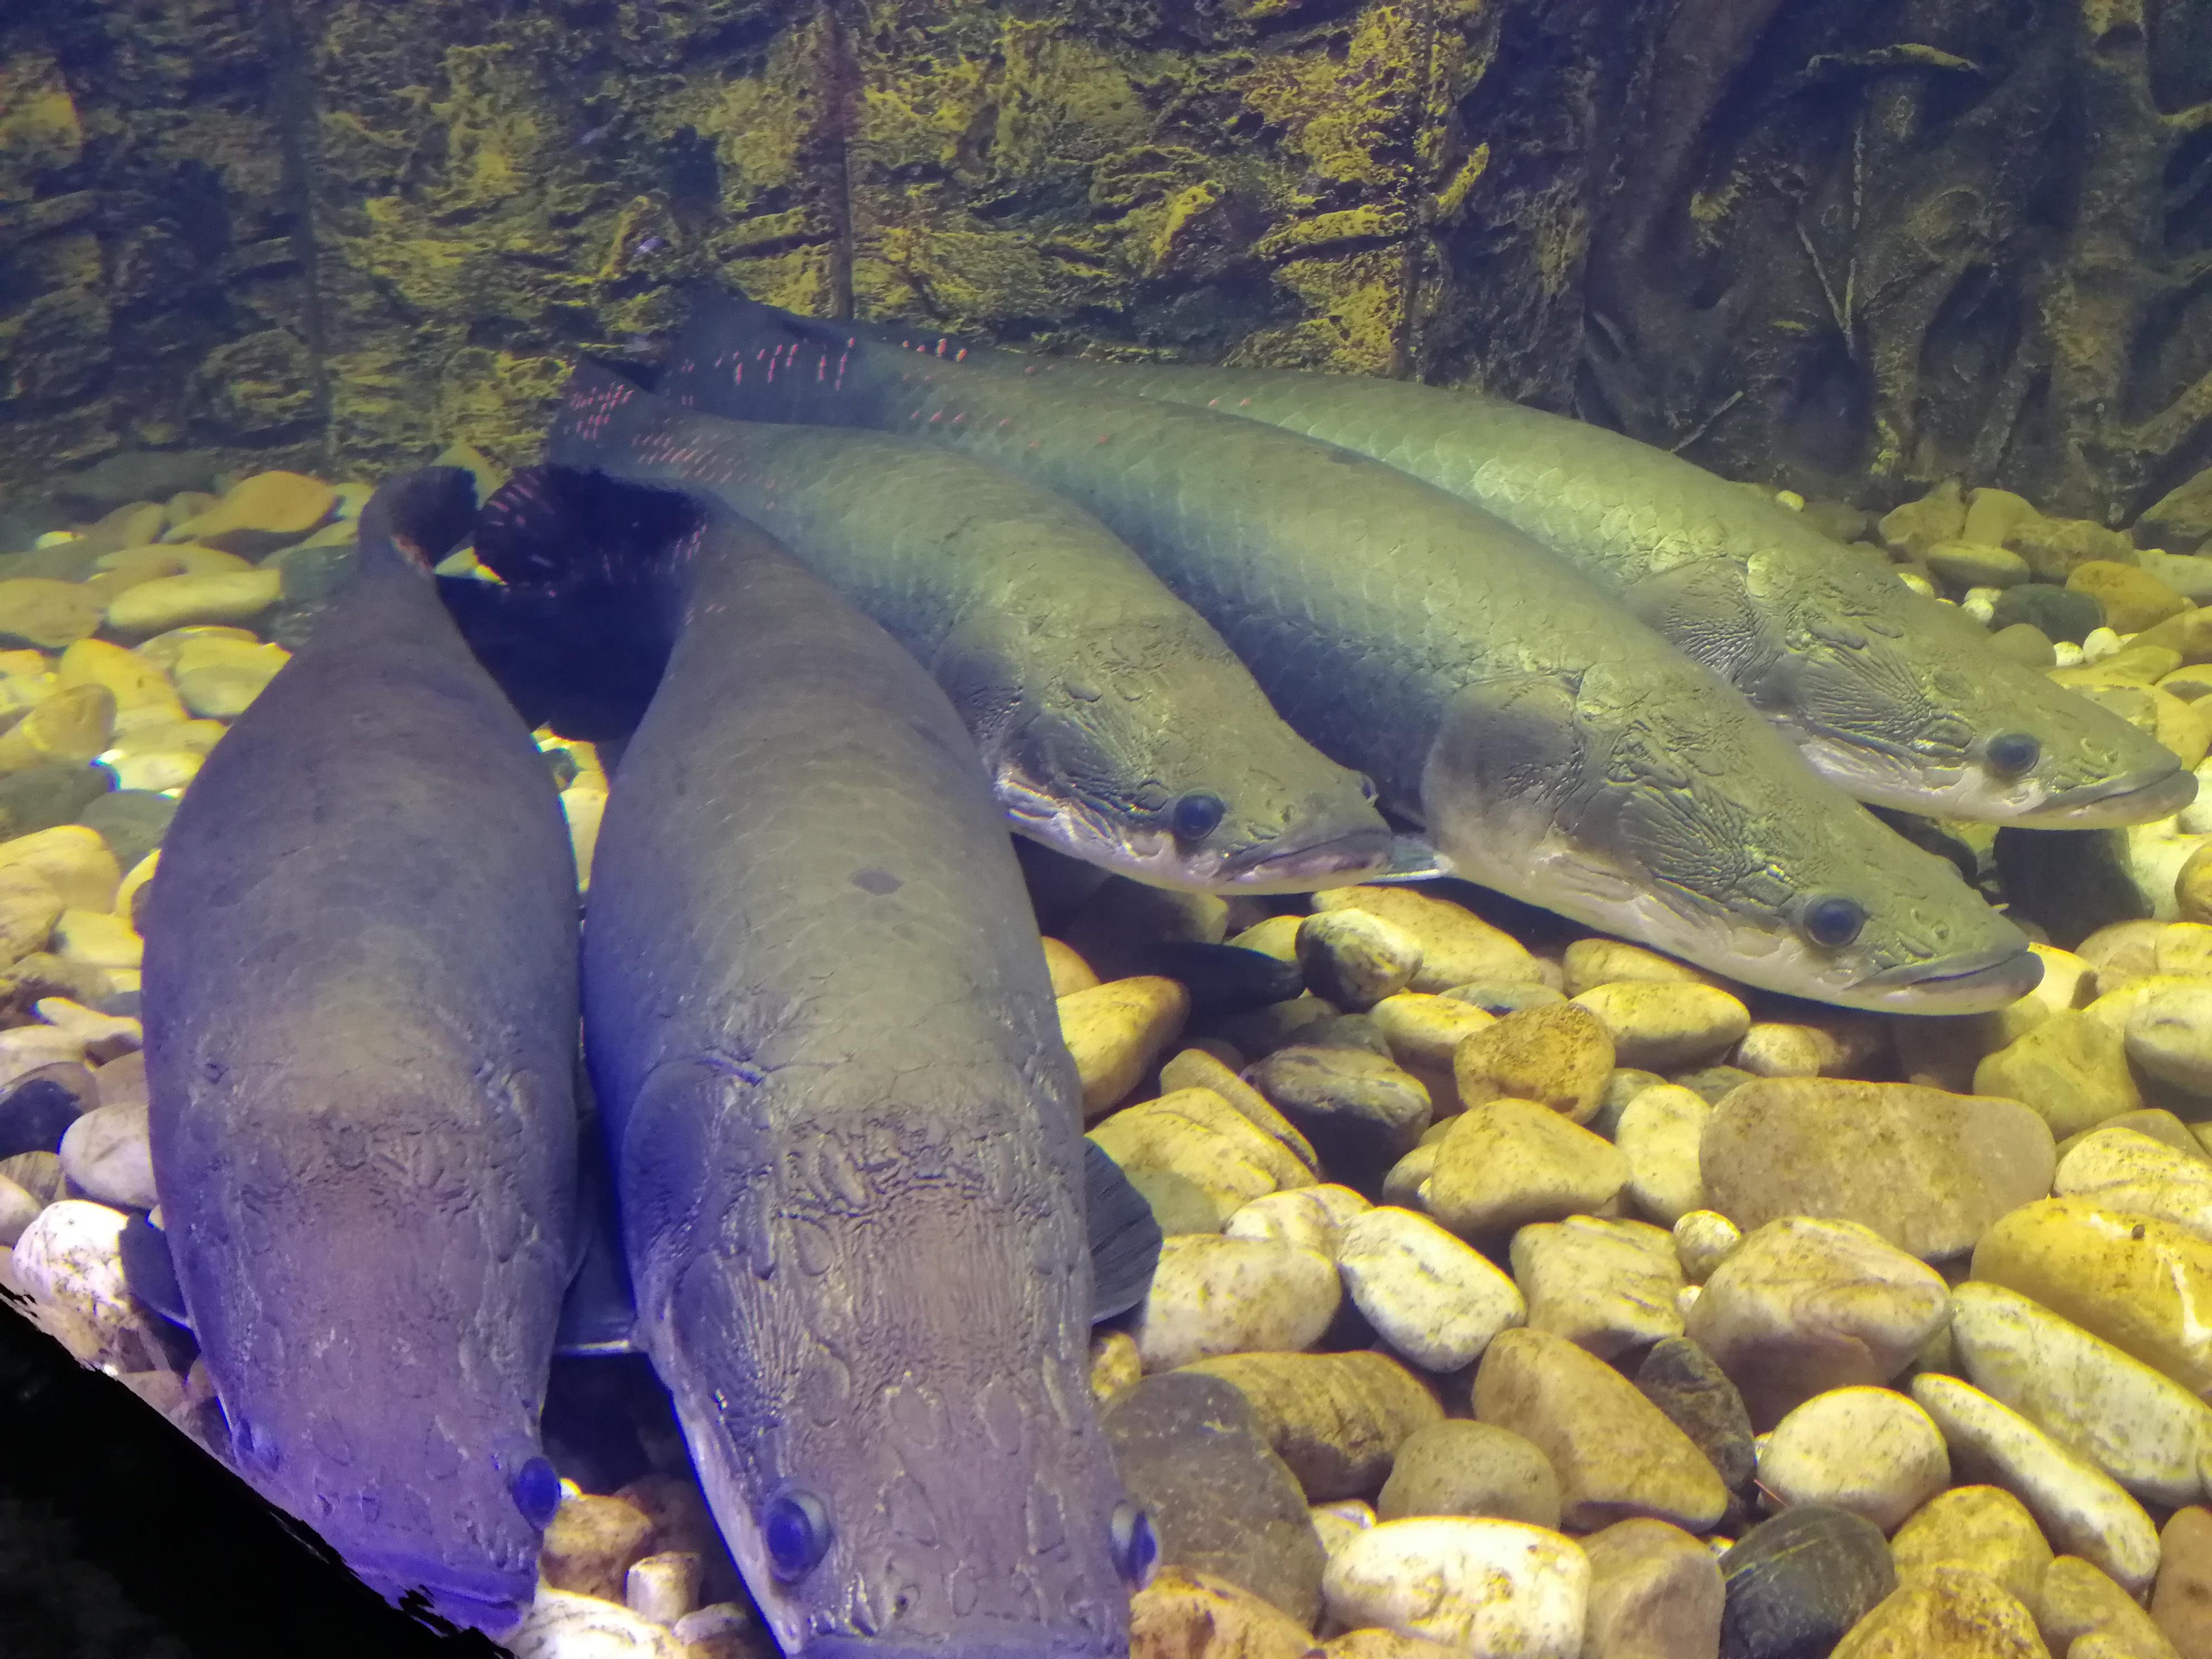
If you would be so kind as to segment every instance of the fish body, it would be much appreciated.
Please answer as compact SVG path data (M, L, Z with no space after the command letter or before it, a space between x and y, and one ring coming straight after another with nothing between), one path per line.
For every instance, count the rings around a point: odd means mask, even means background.
M582 956L587 1056L613 1165L641 1343L669 1389L717 1522L785 1654L817 1659L963 1655L985 1659L1103 1659L1127 1653L1127 1589L1119 1565L1150 1533L1127 1516L1086 1385L1090 1285L1079 1090L1007 833L974 745L943 693L896 643L761 533L712 503L553 471L523 491L488 561L512 582L534 539L541 564L567 557L665 570L666 673L619 763L595 852ZM574 547L578 522L613 536L613 516L562 509L581 487L644 501L620 546Z
M723 421L652 397L613 372L586 364L575 372L547 441L550 461L710 491L781 543L888 631L934 674L980 749L1014 828L1069 854L1158 885L1250 892L1301 890L1359 881L1387 866L1391 833L1355 773L1322 757L1289 728L1220 637L1094 518L1058 495L961 455L871 432Z
M301 647L217 745L178 810L147 904L143 999L154 1170L180 1291L225 1413L237 1468L270 1500L316 1528L366 1580L396 1599L419 1587L442 1615L495 1632L512 1623L535 1592L538 1543L561 1492L537 1437L556 1320L575 1251L577 896L568 838L546 766L525 728L441 611L428 565L465 531L475 506L467 473L441 469L386 483L363 513L359 574Z
M1342 448L1202 410L1081 392L898 349L848 330L750 305L707 315L672 352L661 390L712 413L876 428L958 448L1068 495L1100 518L1221 632L1293 726L1329 756L1375 778L1384 805L1424 824L1455 873L1753 984L1850 1006L1945 1012L2000 1006L2033 985L2039 972L2020 931L1986 907L1943 861L1907 845L1808 769L1740 696L1510 527L1401 472Z
M1915 593L1873 562L1841 549L1794 514L1672 454L1607 429L1489 397L1376 377L1169 365L1111 364L952 344L944 349L963 367L1018 372L1064 388L1156 398L1264 422L1374 458L1497 515L1582 571L1683 652L1729 679L1825 775L1856 798L1897 810L2033 827L2087 828L2148 821L2179 811L2195 796L2194 778L2150 735L1992 648L1986 632L1956 609ZM938 355L943 336L876 325L865 337Z

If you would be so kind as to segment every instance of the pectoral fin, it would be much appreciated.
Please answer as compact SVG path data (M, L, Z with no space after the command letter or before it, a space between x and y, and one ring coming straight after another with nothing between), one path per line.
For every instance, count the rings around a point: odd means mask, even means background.
M1145 1299L1160 1254L1163 1235L1148 1204L1111 1158L1093 1142L1085 1139L1085 1218L1092 1263L1093 1296L1091 1318L1094 1324L1133 1308Z

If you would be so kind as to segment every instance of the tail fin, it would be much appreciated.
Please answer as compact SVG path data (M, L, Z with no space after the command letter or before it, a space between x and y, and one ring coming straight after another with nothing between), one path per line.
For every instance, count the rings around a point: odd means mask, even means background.
M475 546L477 560L501 578L497 584L468 577L441 580L439 591L457 628L526 722L578 740L605 741L629 735L650 701L665 662L662 591L665 553L699 526L701 510L684 495L562 467L534 467L515 473L477 515Z
M553 593L654 583L662 578L664 555L702 523L701 507L682 491L658 489L567 466L544 465L518 471L485 506L476 524L475 556L510 586Z
M663 376L672 375L679 365L710 362L720 355L741 350L749 353L783 344L808 342L842 348L858 343L968 362L999 352L983 339L951 333L924 323L873 323L848 319L816 319L782 310L706 283L696 283L684 294L686 319L667 355ZM656 380L654 390L669 389Z
M477 513L474 477L465 470L452 467L429 467L392 477L379 485L362 513L358 539L362 565L365 569L399 562L425 575L467 537Z

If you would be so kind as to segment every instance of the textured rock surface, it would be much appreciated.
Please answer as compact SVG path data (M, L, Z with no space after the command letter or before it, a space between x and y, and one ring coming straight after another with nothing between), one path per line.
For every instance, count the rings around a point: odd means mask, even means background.
M1442 1419L1444 1412L1433 1394L1404 1366L1383 1353L1357 1352L1339 1354L1240 1353L1199 1362L1189 1369L1231 1382L1252 1402L1270 1444L1297 1476L1312 1504L1371 1496L1383 1485L1398 1448L1418 1430Z
M1580 1540L1592 1571L1583 1659L1713 1659L1718 1649L1725 1592L1716 1558L1698 1540L1660 1521L1636 1518L1615 1523Z
M2180 1384L2027 1297L1995 1285L1969 1281L1953 1291L1952 1346L1969 1381L2085 1457L2143 1501L2170 1506L2191 1502L2203 1493L2203 1463L2212 1454L2212 1410Z
M1376 1501L1376 1512L1383 1521L1423 1516L1492 1516L1557 1529L1561 1514L1559 1481L1543 1452L1522 1437L1492 1424L1449 1419L1419 1430L1398 1447L1390 1474Z
M1860 1516L1814 1504L1793 1508L1747 1532L1719 1560L1726 1595L1721 1650L1732 1659L1786 1659L1828 1653L1843 1635L1895 1588L1896 1577L1887 1545L1877 1528Z
M1899 1582L1908 1583L1937 1567L1959 1567L1984 1573L2031 1605L2054 1554L2027 1507L2010 1492L1995 1486L1957 1486L1933 1498L1914 1513L1891 1539L1891 1551Z
M1589 1530L1638 1515L1664 1520L1699 1533L1711 1528L1726 1509L1728 1495L1712 1466L1696 1445L1626 1378L1572 1343L1547 1333L1524 1329L1506 1332L1493 1342L1477 1370L1473 1396L1478 1418L1519 1434L1542 1450L1559 1477L1565 1525Z
M1167 1565L1152 1583L1131 1598L1131 1654L1148 1659L1303 1659L1312 1644L1305 1626L1257 1595L1210 1575Z
M1147 1510L1158 1533L1163 1559L1237 1583L1308 1626L1319 1615L1323 1554L1297 1480L1269 1447L1256 1414L1240 1390L1221 1379L1191 1371L1149 1377L1117 1397L1101 1421L1130 1498Z
M1900 1589L1869 1613L1833 1650L1833 1659L2047 1659L2047 1652L2027 1606L1978 1573L1940 1567L1913 1584Z
M1880 1388L1850 1388L1819 1395L1792 1410L1760 1443L1758 1459L1759 1486L1780 1507L1814 1503L1860 1515L1888 1533L1948 1486L1951 1472L1943 1437L1926 1413L1904 1395Z
M1591 1572L1580 1547L1558 1534L1506 1520L1433 1517L1384 1522L1364 1533L1331 1560L1324 1580L1330 1616L1340 1625L1377 1625L1444 1644L1465 1653L1514 1654L1529 1659L1578 1659Z
M2002 1214L2050 1191L2054 1160L2051 1130L2039 1116L2014 1100L1953 1095L1929 1088L1818 1079L1771 1079L1744 1085L1717 1106L1700 1141L1706 1204L1747 1231L1784 1215L1828 1217L1863 1224L1910 1253L1933 1261L1964 1253Z
M1966 1383L1945 1376L1925 1372L1913 1380L1911 1395L1936 1421L1949 1446L1954 1467L1963 1479L2001 1485L2021 1498L2056 1547L2089 1559L2136 1595L2149 1589L2160 1559L2157 1536L2143 1510L2118 1485L2021 1416Z
M1713 1356L1741 1390L1754 1425L1770 1426L1800 1401L1830 1389L1888 1382L1949 1319L1949 1297L1940 1275L1860 1225L1847 1222L1788 1218L1770 1223L1746 1237L1714 1270L1686 1316L1685 1333Z

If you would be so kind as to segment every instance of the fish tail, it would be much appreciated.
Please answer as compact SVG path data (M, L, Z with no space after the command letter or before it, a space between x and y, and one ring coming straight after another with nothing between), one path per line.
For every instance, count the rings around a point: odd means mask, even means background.
M474 550L478 562L499 577L497 583L466 577L441 580L440 595L464 637L530 726L547 726L573 740L601 741L628 736L656 690L667 651L663 611L668 557L698 532L705 520L697 504L681 492L652 488L567 466L526 468L513 475L477 514Z
M509 586L556 594L654 583L661 578L663 559L676 544L698 531L703 518L698 504L683 491L635 483L574 466L550 465L523 469L513 475L486 504L476 523L475 555Z
M358 540L362 562L373 565L380 561L399 562L425 574L468 535L477 514L474 477L466 469L430 466L396 476L379 485L361 514Z

